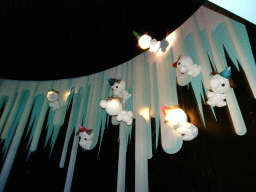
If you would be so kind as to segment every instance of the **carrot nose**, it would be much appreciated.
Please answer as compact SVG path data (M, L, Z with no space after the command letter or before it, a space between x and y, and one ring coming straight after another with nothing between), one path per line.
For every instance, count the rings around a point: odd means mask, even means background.
M170 66L172 66L176 68L177 68L177 65L178 61L177 61Z

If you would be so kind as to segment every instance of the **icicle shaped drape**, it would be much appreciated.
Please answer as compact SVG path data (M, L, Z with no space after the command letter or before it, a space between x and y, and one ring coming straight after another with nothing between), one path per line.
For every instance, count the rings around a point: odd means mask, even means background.
M45 145L50 141L52 150L59 132L62 128L67 130L60 160L59 167L68 166L64 191L70 191L74 172L78 147L79 137L74 136L80 125L93 129L94 135L92 149L99 143L99 153L104 134L105 126L109 118L104 110L99 107L100 100L106 100L111 93L110 87L106 79L108 77L123 79L126 83L126 89L132 96L123 106L125 110L130 110L134 113L135 124L128 126L122 122L117 122L115 118L109 119L114 124L119 124L119 154L117 184L117 191L125 191L126 151L130 141L131 131L135 131L135 191L148 191L148 161L153 155L153 146L158 147L159 140L164 151L169 154L177 153L181 149L183 142L181 135L167 125L164 121L164 116L159 111L159 106L166 106L171 107L184 102L178 99L177 86L191 86L197 102L193 103L199 110L204 126L198 129L207 129L203 107L205 100L204 92L209 91L210 74L212 70L223 71L228 65L225 58L224 46L235 66L240 70L238 61L245 73L254 97L256 96L256 68L246 29L244 25L202 6L202 7L181 26L171 34L173 39L162 53L154 53L147 51L127 62L111 69L84 77L63 80L39 82L29 81L1 80L0 95L0 105L3 110L0 121L0 130L4 163L0 175L0 191L4 188L15 158L23 133L29 138L27 146L31 154L36 151L41 134L43 125L47 118L47 133ZM193 58L194 62L202 66L202 73L194 78L187 76L180 77L176 75L176 69L170 66L181 55L187 55ZM246 126L234 91L232 90L228 93L227 104L236 134L243 136L246 132ZM46 96L48 88L54 88L60 92L60 100L61 109L54 111L50 110ZM72 106L67 128L63 126L67 110L72 101ZM155 132L151 132L151 118L155 118ZM67 151L70 143L72 143L71 156L67 157ZM209 106L217 122L218 121L213 108ZM23 132L27 123L30 131ZM156 137L154 146L152 144L152 137ZM30 122L27 122L29 114L31 114ZM132 130L133 125L136 130Z

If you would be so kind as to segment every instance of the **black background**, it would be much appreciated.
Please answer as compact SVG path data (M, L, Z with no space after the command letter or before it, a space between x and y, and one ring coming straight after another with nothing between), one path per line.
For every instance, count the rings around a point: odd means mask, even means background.
M142 35L142 34L147 33L158 40L162 40L190 17L206 0L177 0L173 1L165 0L159 0L155 2L151 2L143 0L78 0L32 0L28 1L20 0L10 1L6 0L2 0L0 7L0 33L1 65L5 66L5 70L0 70L0 78L18 79L27 80L48 80L70 78L88 75L119 65L131 59L144 51L138 47L138 41L133 34L133 30ZM187 11L176 12L181 8Z

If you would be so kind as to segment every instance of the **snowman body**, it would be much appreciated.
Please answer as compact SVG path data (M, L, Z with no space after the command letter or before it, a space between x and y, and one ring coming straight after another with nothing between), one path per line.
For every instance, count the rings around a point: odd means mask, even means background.
M51 110L55 111L61 108L60 105L59 100L58 102L59 96L59 94L58 93L54 91L50 91L49 93L48 91L47 98L49 101L49 106L53 109Z
M107 100L109 101L103 100L101 101L100 104L101 107L106 110L107 114L113 116L119 115L122 109L122 105L119 100L118 98L114 98L112 99Z
M186 56L182 56L178 59L179 60L172 65L178 69L180 73L184 74L186 73L193 77L194 77L198 76L201 72L201 66L198 65L193 63L193 59L190 57Z
M131 125L132 121L132 119L133 115L131 111L127 111L123 110L121 111L120 111L119 115L117 117L117 121L122 121L128 125Z
M228 79L222 77L219 74L215 75L214 75L210 81L211 92L210 90L207 94L208 99L207 104L212 105L210 106L216 107L214 106L221 107L226 106L226 101L223 101L226 99L227 95L226 93L228 92L230 88L230 84Z
M145 49L150 48L149 51L152 52L156 52L154 53L158 52L159 48L160 49L161 42L156 40L157 39L152 39L151 36L150 36L146 34L145 34L141 36L139 40L139 44L142 49Z
M161 42L156 40L157 39L153 39L152 41L151 39L149 52L154 52L154 53L158 52L158 51L160 48Z
M175 130L178 132L182 135L182 139L186 141L189 141L194 139L198 134L198 128L192 124L188 122L185 122L182 127L180 127L177 129Z
M107 114L113 116L117 116L116 119L118 121L122 121L128 125L130 125L132 123L132 119L133 115L131 111L128 111L122 110L122 105L119 100L120 99L115 98L113 99L109 99L108 101L104 100L101 101L100 104L101 107L106 110Z

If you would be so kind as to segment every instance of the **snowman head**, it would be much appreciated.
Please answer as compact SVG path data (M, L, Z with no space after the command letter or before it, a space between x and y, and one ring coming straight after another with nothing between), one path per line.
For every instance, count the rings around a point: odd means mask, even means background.
M210 83L210 87L213 92L220 93L224 93L228 92L229 89L235 87L235 85L231 78L230 79L231 69L229 66L229 68L220 73L212 73L215 75L211 78Z
M193 59L191 57L185 56L179 56L178 61L177 61L171 65L176 68L182 73L186 73L190 68L193 64Z
M92 129L88 129L84 127L83 128L80 124L79 126L79 129L77 133L77 135L78 133L80 137L86 140L92 140L94 133L93 135L93 130Z
M218 93L226 93L229 89L230 87L229 80L220 76L219 74L215 75L214 75L210 81L210 86L212 91Z
M124 90L125 90L125 82L122 80L121 79L107 78L108 81L110 85L112 90L115 92L120 92Z
M115 82L113 86L111 86L111 89L115 92L120 92L124 90L125 90L125 82L123 80Z
M120 99L118 98L111 98L107 101L105 109L108 114L111 115L117 115L121 112L122 108L122 104L120 103Z
M48 91L47 98L50 102L54 102L58 100L59 98L59 92L51 89L51 90Z

